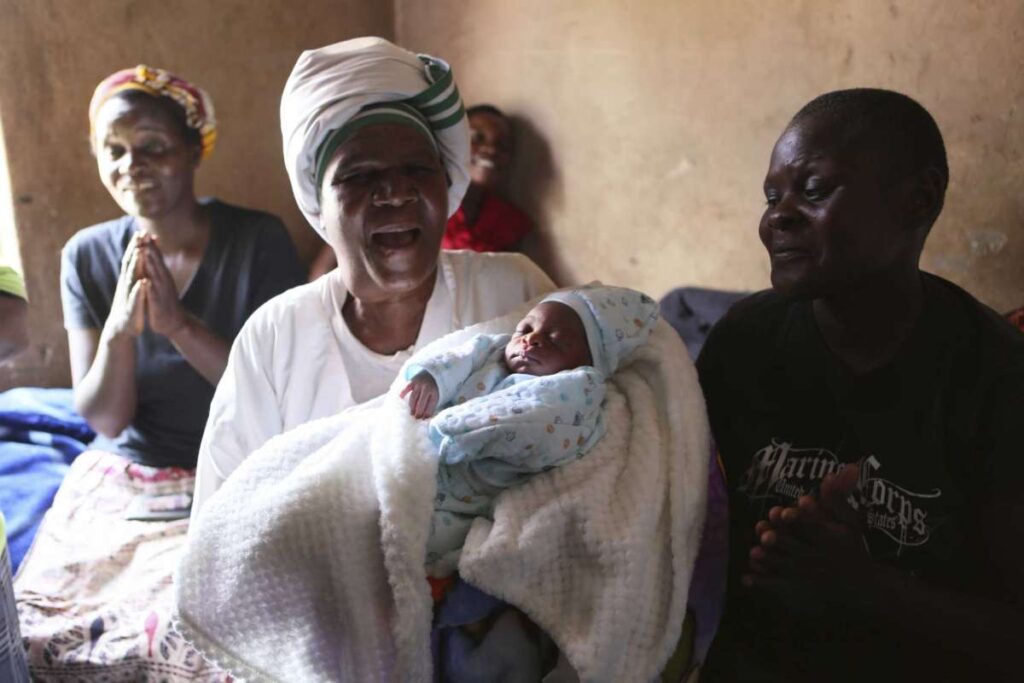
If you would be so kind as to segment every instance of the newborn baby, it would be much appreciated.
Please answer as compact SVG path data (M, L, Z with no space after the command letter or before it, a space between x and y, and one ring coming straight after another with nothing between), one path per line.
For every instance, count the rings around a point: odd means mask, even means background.
M411 413L418 418L430 418L430 436L439 453L438 489L427 546L427 573L434 578L452 574L474 516L491 516L497 494L537 473L571 462L586 453L605 433L601 413L606 381L624 358L648 338L659 313L655 301L640 292L616 287L592 286L550 294L524 316L513 334L478 335L453 350L412 361L404 373L409 382L400 395L408 398Z

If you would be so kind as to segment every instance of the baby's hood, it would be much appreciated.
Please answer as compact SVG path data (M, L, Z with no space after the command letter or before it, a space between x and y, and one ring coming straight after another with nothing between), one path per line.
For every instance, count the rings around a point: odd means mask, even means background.
M586 333L594 367L607 377L613 374L623 359L645 342L652 332L659 315L657 304L653 299L638 291L626 288L593 284L573 289L555 292L545 297L542 301L555 301L570 306L583 322Z

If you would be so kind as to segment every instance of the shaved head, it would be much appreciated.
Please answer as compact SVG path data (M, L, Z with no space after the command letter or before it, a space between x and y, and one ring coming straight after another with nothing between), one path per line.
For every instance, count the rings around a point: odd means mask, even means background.
M935 120L923 106L908 96L889 90L865 88L832 91L817 97L805 105L794 117L789 127L810 125L819 128L828 128L837 150L861 152L869 151L877 154L883 168L889 169L892 178L904 178L928 169L933 169L941 175L941 190L944 196L949 176L947 157L943 139Z

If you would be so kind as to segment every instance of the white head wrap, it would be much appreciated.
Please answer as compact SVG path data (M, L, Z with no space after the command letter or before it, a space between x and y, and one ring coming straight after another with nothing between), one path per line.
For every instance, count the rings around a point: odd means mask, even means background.
M407 105L415 109L429 125L449 178L448 201L449 216L458 209L468 184L469 138L464 108L447 62L425 55L416 55L381 38L364 36L302 53L286 83L281 104L281 119L285 164L297 203L312 227L325 237L325 227L321 224L317 166L320 147L333 131L341 128L369 105L391 102Z

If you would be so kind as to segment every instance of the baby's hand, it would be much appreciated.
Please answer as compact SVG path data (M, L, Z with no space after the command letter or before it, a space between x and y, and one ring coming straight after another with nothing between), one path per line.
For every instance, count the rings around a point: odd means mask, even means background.
M403 398L410 394L409 402L411 415L418 419L424 419L432 416L439 397L439 390L436 382L430 374L425 371L422 371L413 377L409 384L403 389L399 396Z

